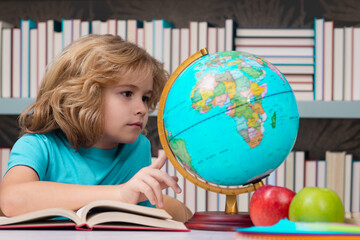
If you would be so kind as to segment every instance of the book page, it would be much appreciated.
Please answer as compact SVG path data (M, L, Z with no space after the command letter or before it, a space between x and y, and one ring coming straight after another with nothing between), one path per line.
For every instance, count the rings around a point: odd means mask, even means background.
M53 209L46 209L28 213L21 215L13 217L7 218L9 217L0 217L0 226L9 225L26 222L27 221L33 221L43 219L49 219L55 217L64 217L69 219L75 223L76 225L80 224L80 219L73 211L65 209L55 208L51 208Z
M142 215L150 216L154 218L166 219L170 219L172 218L165 210L137 205L115 201L105 200L101 200L90 203L77 211L77 215L80 216L82 223L85 223L90 216L98 213L99 212L118 211L132 213Z
M111 223L113 225L122 224L120 223L129 224L134 224L144 226L154 227L158 228L175 229L180 229L185 230L187 229L183 223L167 219L163 219L155 218L147 216L143 216L135 214L123 212L105 212L103 213L99 213L89 217L87 223L88 227L92 228L96 225L101 224Z

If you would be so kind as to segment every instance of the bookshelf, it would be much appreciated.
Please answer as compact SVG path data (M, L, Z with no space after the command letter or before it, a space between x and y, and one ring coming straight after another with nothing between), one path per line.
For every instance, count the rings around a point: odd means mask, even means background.
M345 119L360 119L360 112L355 109L360 109L360 102L358 101L349 102L343 101L333 101L329 102L323 101L298 101L298 107L300 118L327 118L334 119L338 118ZM0 98L0 115L18 115L26 109L35 100L30 98ZM156 111L150 114L151 117L158 116Z
M225 18L232 18L238 27L264 27L268 28L285 27L293 27L308 28L313 26L314 17L330 16L339 27L359 25L357 13L352 9L359 9L359 3L350 3L336 2L329 0L308 2L303 0L287 1L279 1L271 2L261 1L262 8L258 7L259 1L248 0L242 1L224 0L200 1L186 0L181 1L171 0L166 1L158 0L147 1L141 0L134 0L130 4L123 0L95 1L82 1L78 0L70 1L44 1L36 0L32 1L32 7L28 10L28 2L24 0L6 1L0 4L3 10L1 20L7 21L19 28L20 18L27 18L37 21L69 19L99 20L104 21L108 19L140 19L144 21L151 21L155 17L164 19L172 23L178 28L189 28L189 21L208 21L212 26L223 27ZM295 151L308 151L311 159L323 159L326 150L344 150L354 154L355 159L360 159L360 108L360 101L337 101L331 102L315 101L299 101L298 106L300 117L299 135L294 147ZM19 132L17 121L18 115L34 102L34 98L0 98L0 147L11 147L16 140ZM157 112L153 112L150 116L147 128L153 154L157 155L157 150L161 147L157 134ZM341 15L347 15L346 20ZM189 184L186 189L190 189ZM248 194L245 198L249 199Z

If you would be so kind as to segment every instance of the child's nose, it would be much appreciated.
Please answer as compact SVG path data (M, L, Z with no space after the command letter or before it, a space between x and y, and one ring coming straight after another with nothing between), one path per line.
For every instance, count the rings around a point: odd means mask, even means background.
M139 101L137 101L136 108L136 113L139 114L143 115L147 113L148 109L146 102L145 103L142 99Z

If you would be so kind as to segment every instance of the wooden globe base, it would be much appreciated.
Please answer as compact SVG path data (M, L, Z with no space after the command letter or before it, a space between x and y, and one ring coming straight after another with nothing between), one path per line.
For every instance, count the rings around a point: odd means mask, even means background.
M221 231L236 231L237 228L249 227L253 226L253 224L248 213L244 212L238 213L236 195L226 195L226 199L225 212L212 211L204 212L199 212L195 213L191 219L184 224L191 229ZM255 185L262 185L262 182Z
M190 229L202 230L223 231L236 231L237 228L249 227L253 226L253 224L248 213L244 212L244 213L229 214L224 212L208 211L210 212L199 212L195 213L191 219L184 224Z

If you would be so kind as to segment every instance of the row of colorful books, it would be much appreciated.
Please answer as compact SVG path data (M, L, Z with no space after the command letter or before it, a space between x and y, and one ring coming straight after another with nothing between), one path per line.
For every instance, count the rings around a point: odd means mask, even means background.
M341 27L334 27L334 21L314 18L314 28L236 28L234 41L236 50L249 52L263 57L274 64L285 76L292 87L298 100L341 101L360 101L360 69L357 67L360 63L360 28L351 26Z
M314 28L237 28L235 34L234 42L236 51L248 52L263 57L277 67L284 75L293 89L295 96L298 101L310 101L314 100L314 71L315 67L314 54Z
M322 19L315 19L314 25L315 33L315 54L316 58L315 91L315 100L336 101L360 101L360 70L358 66L360 65L360 28L351 26L343 27L334 27L334 21Z
M21 20L20 28L16 28L6 22L0 21L1 60L0 77L0 97L7 98L31 98L35 97L46 68L53 60L67 45L81 37L90 34L109 34L118 35L125 39L135 43L144 48L150 54L163 63L167 71L171 73L186 59L192 54L203 48L208 48L210 53L228 50L233 50L233 19L226 19L223 27L212 27L206 22L191 21L188 28L176 28L168 22L162 19L156 19L149 21L142 21L134 19L123 20L111 19L104 21L95 20L91 21L83 21L79 19L64 19L60 22L53 20L38 22L30 20Z
M292 151L280 166L265 179L263 179L263 183L278 186L286 187L296 192L307 186L327 187L335 191L341 197L346 212L360 212L360 160L352 160L352 155L345 152L326 152L326 159L308 159L305 151ZM193 211L225 211L226 195L206 191L183 178L177 171L170 162L167 162L163 169L171 175L176 175L179 179L179 184L183 191L180 195L169 189L163 192L183 202ZM245 193L237 196L239 211L248 212L248 207L252 193Z

